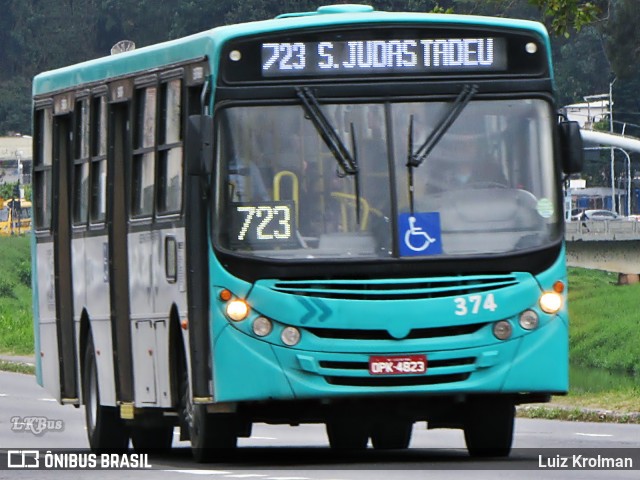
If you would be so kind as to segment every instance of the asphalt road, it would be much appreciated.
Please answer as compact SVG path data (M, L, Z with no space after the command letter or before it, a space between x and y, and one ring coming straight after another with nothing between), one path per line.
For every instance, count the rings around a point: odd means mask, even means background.
M640 478L640 425L626 425L517 419L513 454L507 459L476 460L467 455L462 432L457 430L427 430L424 423L415 424L411 446L407 451L377 451L370 449L358 454L348 453L337 454L329 449L323 425L304 425L299 427L256 425L251 438L239 440L239 448L224 462L207 465L193 463L187 442L179 442L176 430L173 451L161 457L151 456L148 460L152 470L33 471L21 470L0 470L0 479L119 479L168 479L195 480L200 477L219 479L295 480L424 479L428 478L491 479L503 477L525 479L583 479ZM81 452L88 447L82 409L59 405L36 384L33 376L0 372L0 456L6 456L8 450L69 448L71 452ZM609 471L581 469L549 469L558 456L570 456L576 453L586 457L600 454L610 457L625 457L630 451L634 456L634 470ZM31 431L16 431L16 425L31 417L45 417L50 430L35 434Z

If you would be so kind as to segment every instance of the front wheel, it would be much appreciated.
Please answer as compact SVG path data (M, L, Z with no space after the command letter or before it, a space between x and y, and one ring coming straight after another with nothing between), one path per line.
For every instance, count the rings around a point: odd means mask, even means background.
M89 445L93 451L123 451L127 449L129 441L129 430L119 415L117 407L105 406L101 405L100 392L98 381L96 358L92 336L90 335L86 346L83 379L83 387L85 410L85 418Z
M509 455L512 446L515 414L515 406L511 401L496 398L471 401L464 423L464 435L469 455L476 457L505 457Z
M133 446L136 452L151 453L162 453L171 449L173 438L173 426L141 427L140 426L131 428L131 438Z
M195 460L200 463L212 462L220 459L221 455L226 451L233 449L237 446L238 430L238 422L235 414L208 413L206 405L193 403L187 372L185 368L182 379L181 390L181 400L180 423L187 429L191 444L192 453Z
M369 433L365 425L355 419L340 418L327 421L326 426L327 437L331 448L338 450L362 450L366 449L369 437Z
M389 420L387 421L381 421L374 423L372 431L372 443L374 448L379 450L398 449L405 449L409 446L411 438L413 426L413 422L400 420L396 421Z

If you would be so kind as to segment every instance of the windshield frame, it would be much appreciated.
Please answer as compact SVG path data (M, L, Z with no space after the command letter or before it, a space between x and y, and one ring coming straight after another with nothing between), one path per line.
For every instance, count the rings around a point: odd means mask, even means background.
M512 271L514 265L520 265L520 269L540 271L545 265L549 266L557 257L562 246L562 215L557 221L557 234L555 239L545 244L530 249L494 254L479 254L460 257L445 256L441 257L419 257L405 258L398 255L396 222L392 222L393 249L396 254L388 258L274 258L260 257L250 253L230 249L221 244L216 226L220 220L221 198L217 193L214 198L212 237L214 250L220 259L232 269L242 273L243 277L253 277L257 275L255 269L259 269L265 273L256 277L271 276L296 278L308 275L307 266L314 265L314 273L323 265L333 274L345 264L359 265L358 272L367 276L383 261L385 265L385 274L381 276L413 275L412 271L431 272L487 272L494 271L499 272ZM455 96L430 95L410 98L400 96L382 99L368 98L343 99L339 98L330 101L339 104L391 104L411 101L418 102L451 101ZM270 106L274 107L295 105L302 109L299 101L283 100L257 101L247 100L243 101L227 101L217 105L214 138L218 139L220 126L217 120L223 108L263 106ZM550 112L555 112L552 96L541 92L519 93L504 94L477 94L471 102L482 100L542 100L549 105ZM551 167L554 171L553 187L554 201L557 206L562 206L560 162L553 160ZM397 203L398 195L394 169L390 168L390 193L395 200L391 202L392 216L397 217ZM215 189L221 191L222 173L223 169L218 163L218 146L216 146L216 177L214 181ZM559 158L557 131L550 126L549 131L551 138L554 158ZM390 139L390 143L403 141L396 132L396 139ZM530 265L528 259L535 259L536 266ZM388 148L390 157L394 145ZM266 273L273 269L273 275Z

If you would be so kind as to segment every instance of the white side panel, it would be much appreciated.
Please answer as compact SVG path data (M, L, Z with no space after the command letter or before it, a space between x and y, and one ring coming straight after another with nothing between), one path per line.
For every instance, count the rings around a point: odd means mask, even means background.
M110 318L110 303L108 257L108 243L106 235L105 236L89 237L85 239L85 246L86 258L85 267L86 271L85 275L86 283L85 287L87 300L85 305L91 319L102 320Z
M58 353L57 333L55 319L53 323L50 322L44 323L41 320L39 329L40 341L42 374L43 386L59 403L61 401L60 380L60 375Z
M128 235L129 278L130 296L130 311L132 320L147 319L151 318L154 311L153 266L155 252L154 247L155 239L158 235L158 232L135 232Z
M85 238L85 280L86 302L84 306L89 316L94 345L96 352L96 362L98 374L98 382L102 405L116 406L116 397L114 363L110 311L109 271L108 254L108 242L107 235ZM84 351L79 354L84 356Z
M169 317L172 306L176 305L181 320L187 317L186 279L185 234L184 228L172 228L159 231L154 248L154 260L155 318L166 319L166 323L156 322L156 350L158 354L156 359L158 392L160 407L170 407L172 403L170 386L171 382L169 363Z
M53 242L36 244L38 270L37 271L39 324L40 352L34 352L41 357L43 387L55 398L61 401L58 344L56 322L55 280L54 271L54 259Z
M153 268L155 272L154 276L156 296L155 301L155 312L160 315L168 315L173 304L176 304L179 312L181 316L186 316L187 310L186 283L185 233L184 227L183 228L169 229L160 231L157 240L155 251ZM171 242L167 244L167 238L171 238L175 240L175 254L176 262L175 267L177 274L175 280L167 278L167 269L166 260L173 255L167 255L167 246L171 247Z
M98 321L91 320L91 326L96 354L96 361L98 376L98 382L100 394L101 404L111 406L116 406L116 397L113 348L111 330L111 323L109 319Z
M155 339L155 360L156 382L158 394L158 407L171 407L171 392L169 356L169 349L167 321L159 321L154 323Z
M155 379L156 375L155 370L155 335L153 322L149 321L137 321L133 323L132 335L134 386L135 405L141 407L156 403L156 383Z

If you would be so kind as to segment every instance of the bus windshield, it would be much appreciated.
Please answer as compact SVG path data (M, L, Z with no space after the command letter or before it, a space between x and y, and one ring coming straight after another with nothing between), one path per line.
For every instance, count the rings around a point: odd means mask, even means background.
M396 258L406 256L438 257L487 256L540 248L557 241L561 235L561 216L556 188L556 170L553 160L552 129L555 117L550 104L542 99L474 100L469 102L418 163L409 161L441 125L453 102L442 101L320 104L323 115L357 163L357 173L347 175L301 105L233 106L219 111L217 125L217 205L214 226L218 246L234 253L270 258L298 259L331 258Z

